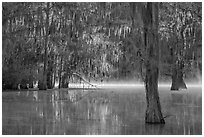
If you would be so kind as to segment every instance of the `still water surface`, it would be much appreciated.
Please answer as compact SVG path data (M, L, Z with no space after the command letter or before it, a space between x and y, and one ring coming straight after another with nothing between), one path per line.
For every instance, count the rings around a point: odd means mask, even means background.
M162 125L153 125L145 124L144 119L146 106L145 97L145 92L143 86L134 87L127 87L124 86L115 88L111 87L103 89L75 90L69 90L65 89L61 90L35 91L22 91L18 92L10 91L2 93L2 134L61 134L94 135L103 134L107 135L118 134L140 134L202 134L202 91L201 87L188 87L188 90L176 91L170 91L168 87L159 87L160 100L163 114L165 117L166 124Z

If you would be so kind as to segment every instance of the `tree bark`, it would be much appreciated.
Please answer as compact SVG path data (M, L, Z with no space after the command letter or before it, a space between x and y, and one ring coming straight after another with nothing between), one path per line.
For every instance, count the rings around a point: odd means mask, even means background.
M55 87L56 77L57 63L57 55L54 55L54 59L53 70L53 74L54 72L53 76L53 80L52 87L54 88Z
M69 70L70 72L68 65L70 64L66 63L65 62L64 71L65 72L64 75L62 77L62 87L64 88L68 88L69 80L69 72L70 74Z
M172 76L172 81L171 90L187 89L187 87L183 79L183 70L184 64L182 60L179 60L175 62L173 68L172 73L173 71Z
M172 81L171 90L187 89L186 85L183 79L183 74L184 62L181 57L183 57L179 54L181 49L181 48L178 47L178 45L173 45L171 53L172 59ZM178 44L178 40L177 38L177 42Z
M184 34L184 27L186 26L182 26L178 35L178 32L177 34L178 38L177 36L177 43L176 43L177 45L173 47L173 51L172 58L173 62L172 63L173 65L172 70L173 68L172 73L172 83L171 90L187 89L186 85L183 79L183 74L184 62L183 57L184 59L184 51L185 51L184 47L186 47L185 37L187 37ZM181 39L182 41L182 45L179 45L179 35L180 34Z
M47 75L47 85L48 89L52 89L53 87L53 74L54 60L54 54L51 50L50 57L48 58L50 58L48 62Z
M66 74L62 76L62 88L68 88L68 78L67 74Z
M142 14L143 21L145 38L144 39L145 47L147 56L145 61L146 71L145 81L146 95L147 107L146 111L145 122L148 123L157 124L155 123L163 124L165 123L161 110L161 108L158 90L158 83L159 63L159 48L158 29L158 3L147 3L146 7L144 6L142 11L143 15Z
M60 89L62 86L62 69L63 65L62 67L63 63L62 65L63 61L63 56L61 56L60 67L58 76L59 80L59 84L58 88Z
M50 6L48 5L50 5L48 1L46 11L46 19L45 30L45 34L44 32L45 36L44 49L44 63L43 76L42 81L39 82L41 82L39 86L39 90L46 90L47 88L47 52L48 44L48 40L49 32L48 34L49 28L49 10Z

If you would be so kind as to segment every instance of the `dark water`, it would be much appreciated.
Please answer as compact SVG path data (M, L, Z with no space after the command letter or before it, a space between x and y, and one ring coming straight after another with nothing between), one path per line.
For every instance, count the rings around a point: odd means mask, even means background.
M123 87L94 90L64 90L32 91L10 92L2 92L2 134L76 134L78 135L83 134L87 135L100 134L112 135L113 134L178 134L202 134L202 91L201 87L189 87L188 90L178 91L171 92L168 87L160 87L159 89L163 115L168 117L165 118L166 124L164 125L153 125L145 124L144 120L146 105L144 87L135 87L127 88Z

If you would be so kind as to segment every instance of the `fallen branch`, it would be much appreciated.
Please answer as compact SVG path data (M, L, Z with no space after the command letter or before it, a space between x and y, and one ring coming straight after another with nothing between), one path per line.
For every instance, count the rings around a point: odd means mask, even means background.
M73 73L71 74L77 76L86 83L92 86L97 87L97 85L94 85L89 82L82 77L79 73Z

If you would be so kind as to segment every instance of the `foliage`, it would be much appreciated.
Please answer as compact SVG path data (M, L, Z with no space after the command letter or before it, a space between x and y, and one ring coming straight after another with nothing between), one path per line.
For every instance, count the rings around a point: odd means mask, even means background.
M2 57L3 87L8 88L17 88L17 84L25 85L28 83L32 85L33 82L40 81L45 84L50 88L54 87L56 81L67 84L72 73L76 72L86 76L87 78L96 80L101 79L125 79L129 78L134 79L142 79L141 73L144 73L144 61L146 57L144 42L143 31L141 19L135 9L134 3L80 3L42 2L32 3L12 3L2 2ZM192 73L195 68L197 71L201 63L200 52L201 44L202 20L202 8L200 3L160 3L159 22L159 37L161 50L160 53L160 77L164 77L172 72L169 68L171 65L171 49L177 46L180 53L176 56L185 60L185 67L186 77L196 77ZM195 70L196 75L199 74Z

